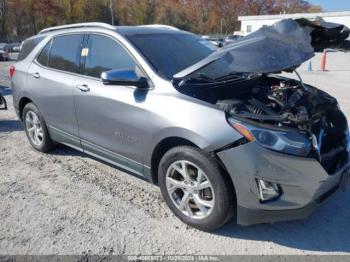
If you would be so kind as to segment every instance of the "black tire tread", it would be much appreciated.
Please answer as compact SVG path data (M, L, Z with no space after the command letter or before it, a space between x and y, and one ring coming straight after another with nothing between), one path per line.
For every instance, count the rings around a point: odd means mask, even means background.
M54 142L51 138L45 121L40 111L34 103L30 102L25 105L23 109L23 113L22 117L24 126L25 126L25 119L26 113L30 110L34 111L39 117L39 119L43 128L44 134L44 141L41 146L37 146L33 144L25 128L25 132L29 141L33 147L35 149L41 152L46 153L53 149L55 147L55 143Z
M235 212L235 197L234 188L231 186L232 182L228 179L230 179L216 159L211 155L205 152L198 148L189 146L178 146L171 149L165 153L160 162L158 173L158 181L160 181L159 185L160 185L162 193L167 203L174 213L184 222L194 227L204 231L212 231L221 227L231 219ZM225 210L220 213L219 217L215 215L213 220L209 219L206 223L198 223L199 221L192 220L184 215L178 212L174 211L174 205L168 197L166 192L165 185L161 182L164 175L163 165L171 158L175 157L179 154L190 155L197 159L199 163L209 169L213 170L216 174L217 183L221 184L220 185L220 189L222 192L223 199L221 200ZM211 218L213 214L209 214L211 215L207 218Z

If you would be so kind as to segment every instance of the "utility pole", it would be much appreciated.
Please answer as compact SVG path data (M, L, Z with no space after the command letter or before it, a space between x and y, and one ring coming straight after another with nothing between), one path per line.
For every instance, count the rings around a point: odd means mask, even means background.
M221 30L221 35L223 35L223 26L224 18L221 18L221 27L220 25L221 29L220 32Z
M110 6L109 5L110 9L111 19L111 24L114 25L115 24L114 19L113 3L113 0L109 0Z

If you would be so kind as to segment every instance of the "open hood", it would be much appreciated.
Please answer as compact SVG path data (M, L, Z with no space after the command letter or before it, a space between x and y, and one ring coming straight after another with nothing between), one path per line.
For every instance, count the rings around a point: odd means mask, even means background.
M202 60L174 75L173 79L181 79L207 66L220 59L224 60L232 72L249 73L272 73L293 70L314 56L314 51L320 48L333 47L346 39L349 35L349 30L345 26L323 22L311 22L305 19L294 20L288 19L279 22L271 26L266 26L244 37L232 44L221 48Z
M320 18L317 18L314 22L306 19L302 18L295 20L298 24L310 33L312 39L311 44L315 50L315 51L319 51L325 48L329 48L342 49L344 48L345 40L350 36L350 30L346 26L339 24L327 22Z

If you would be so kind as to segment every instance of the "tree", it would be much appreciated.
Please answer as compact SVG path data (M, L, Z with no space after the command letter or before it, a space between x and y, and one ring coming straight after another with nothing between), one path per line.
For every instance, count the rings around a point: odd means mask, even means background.
M239 28L239 23L237 19L238 15L256 15L303 12L321 12L321 7L312 5L308 1L302 0L0 0L0 41L15 40L21 40L36 33L46 27L64 24L82 22L97 21L111 23L110 4L111 1L113 5L113 13L116 25L131 25L161 23L202 34L232 33Z
M1 28L0 36L0 40L3 41L7 40L8 28L8 19L7 19L9 14L8 9L8 5L6 0L0 0L0 30Z

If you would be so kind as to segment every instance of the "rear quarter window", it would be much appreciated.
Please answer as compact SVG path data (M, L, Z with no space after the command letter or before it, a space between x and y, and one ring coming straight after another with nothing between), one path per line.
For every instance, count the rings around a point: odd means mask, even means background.
M18 56L17 61L20 61L25 59L33 50L45 37L46 36L40 36L38 37L30 38L24 41L22 45L22 47Z
M49 56L51 46L52 42L52 40L48 42L46 45L42 50L40 54L37 59L37 62L40 64L44 66L48 66Z

